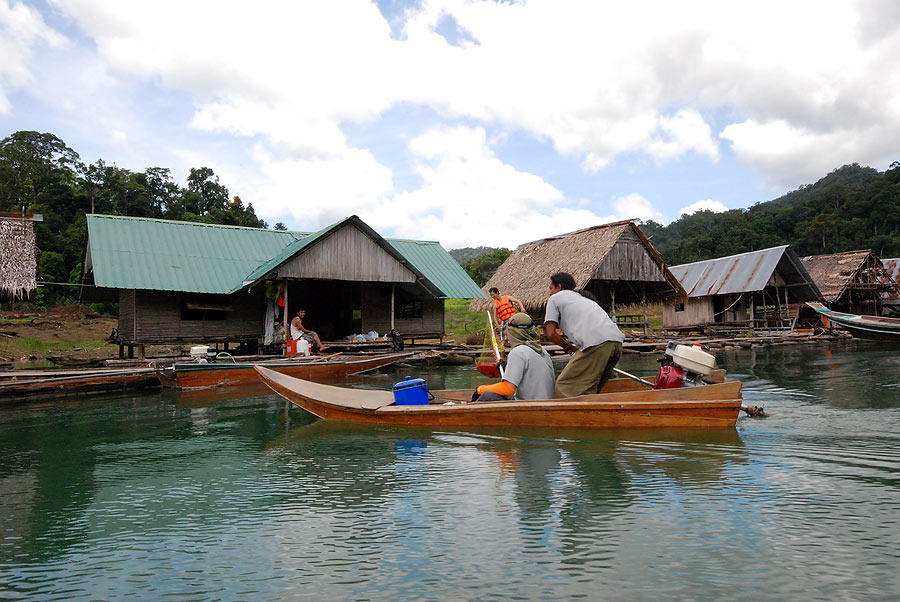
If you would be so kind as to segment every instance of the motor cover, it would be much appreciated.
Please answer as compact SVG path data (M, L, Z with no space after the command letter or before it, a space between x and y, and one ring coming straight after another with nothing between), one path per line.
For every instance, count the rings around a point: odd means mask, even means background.
M684 380L684 370L674 365L662 365L659 369L654 387L654 389L670 389L682 387Z

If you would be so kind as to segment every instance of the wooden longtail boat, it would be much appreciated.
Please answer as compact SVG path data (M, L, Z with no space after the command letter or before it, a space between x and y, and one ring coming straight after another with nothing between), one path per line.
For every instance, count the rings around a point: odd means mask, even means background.
M818 312L826 327L831 328L832 324L846 329L855 337L866 339L900 341L900 319L879 316L851 314L834 311L819 303L811 302L807 304Z
M221 387L257 385L261 382L253 367L263 366L271 370L299 378L310 379L338 378L386 366L414 355L410 352L349 359L336 359L329 361L288 361L280 360L265 362L241 363L211 363L181 362L158 372L158 378L163 387L186 390Z
M130 369L83 370L75 371L44 371L46 375L34 376L38 371L31 371L28 378L6 373L0 382L0 403L14 403L35 395L80 393L145 387L158 385L155 369L151 368Z
M511 401L468 403L472 390L440 390L431 392L436 398L427 405L394 405L393 392L342 388L306 381L258 366L254 369L271 389L289 401L322 419L349 422L400 425L484 427L576 427L629 428L639 427L674 428L709 428L734 426L741 407L741 382L735 382L674 389L651 390L636 382L625 379L612 379L605 385L603 393L564 399L529 401Z

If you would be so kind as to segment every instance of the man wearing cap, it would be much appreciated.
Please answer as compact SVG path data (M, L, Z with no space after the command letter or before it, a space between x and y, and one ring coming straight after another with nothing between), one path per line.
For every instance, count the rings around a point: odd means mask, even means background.
M561 272L550 277L550 292L545 315L545 333L549 339L570 353L571 358L556 381L555 394L557 399L597 393L609 379L622 353L623 334L598 303L576 292L574 279L569 273Z
M529 316L523 313L518 313L509 318L508 329L509 344L505 372L500 383L479 386L473 396L475 401L524 400L553 399L555 374L550 356L541 346L539 337Z

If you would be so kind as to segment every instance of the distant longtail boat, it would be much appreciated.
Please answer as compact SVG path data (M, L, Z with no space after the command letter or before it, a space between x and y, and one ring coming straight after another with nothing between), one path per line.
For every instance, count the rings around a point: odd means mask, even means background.
M810 302L809 306L819 313L825 326L829 328L836 326L849 330L853 336L864 339L900 341L900 319L878 316L852 314L834 311L820 303Z

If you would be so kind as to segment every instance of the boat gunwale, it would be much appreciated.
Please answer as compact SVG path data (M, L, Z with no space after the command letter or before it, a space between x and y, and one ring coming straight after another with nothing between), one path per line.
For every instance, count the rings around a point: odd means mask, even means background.
M272 371L258 366L256 370L265 384L297 405L319 416L308 408L296 402L292 397L300 398L308 404L320 405L332 411L358 413L372 416L381 415L423 415L433 413L451 413L492 412L508 410L551 411L592 409L609 411L628 409L644 410L661 409L692 409L710 407L740 407L742 403L742 382L736 381L701 386L705 390L725 394L726 390L732 395L727 398L711 399L625 399L641 393L661 397L679 390L679 394L695 388L637 390L555 399L543 400L479 402L468 402L453 400L453 404L435 403L416 405L397 405L389 403L369 408L329 401L313 394L293 389L279 381L285 379L311 385L311 389L334 389L341 392L351 391L364 396L368 393L376 394L368 397L384 399L389 392L380 390L351 389L307 381ZM459 390L434 391L436 398L440 393L463 391ZM274 372L275 378L265 373Z
M414 352L401 352L399 353L374 355L370 357L347 360L333 360L318 362L313 360L300 362L293 362L289 360L265 360L258 362L224 363L210 363L202 364L190 361L173 363L169 370L180 372L239 369L251 369L257 366L262 366L267 368L321 366L346 365L352 365L388 359L400 359L414 355Z

